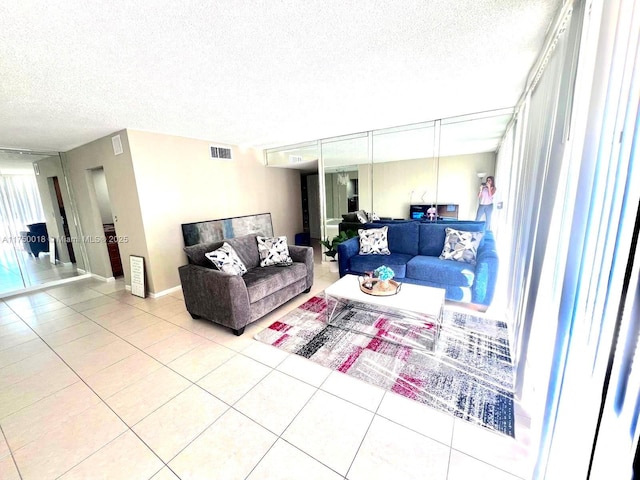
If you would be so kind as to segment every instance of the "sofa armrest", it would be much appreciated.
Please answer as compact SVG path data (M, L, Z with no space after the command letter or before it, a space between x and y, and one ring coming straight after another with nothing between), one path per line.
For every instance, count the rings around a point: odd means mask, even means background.
M312 287L314 279L314 258L313 247L303 246L289 245L289 251L291 259L295 262L304 263L307 269L306 284L307 289Z
M494 297L497 280L499 260L494 238L492 232L487 231L483 240L477 252L476 259L475 279L472 289L472 303L489 306Z
M354 237L350 239L339 244L337 249L338 251L339 275L342 277L350 272L350 258L358 254L360 249L359 237Z
M234 329L240 329L250 322L251 314L248 292L244 281L241 276L230 274L213 269L191 264L179 267L179 273L187 311L193 315L199 316Z

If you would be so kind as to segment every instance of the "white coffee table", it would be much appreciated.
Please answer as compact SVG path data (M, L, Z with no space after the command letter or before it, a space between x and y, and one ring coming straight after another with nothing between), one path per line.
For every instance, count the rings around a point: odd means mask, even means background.
M362 292L359 287L359 277L354 275L346 275L324 290L328 306L326 320L329 325L353 331L390 342L434 352L439 337L442 324L445 293L444 289L404 283L397 294L388 296L374 296ZM368 324L367 317L375 317L377 313L382 313L393 326L394 332L381 335L374 325ZM348 310L350 318L343 318Z

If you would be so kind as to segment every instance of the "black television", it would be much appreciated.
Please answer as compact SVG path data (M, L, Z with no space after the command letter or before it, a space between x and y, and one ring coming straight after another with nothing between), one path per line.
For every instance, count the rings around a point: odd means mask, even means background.
M458 219L458 204L412 204L410 207L409 219L422 219L427 216L428 210L432 207L436 209L438 219L441 218ZM437 218L431 218L434 220Z

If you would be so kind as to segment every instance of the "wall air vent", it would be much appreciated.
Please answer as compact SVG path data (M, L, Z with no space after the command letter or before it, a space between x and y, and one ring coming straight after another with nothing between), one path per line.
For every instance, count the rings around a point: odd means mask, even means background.
M220 146L214 145L210 145L210 156L212 159L227 160L227 161L232 160L232 153L231 148Z
M123 148L121 139L120 135L116 135L111 138L112 142L113 152L114 150L114 155L119 155L123 153Z
M289 155L289 163L292 164L298 164L302 163L303 159L304 158L300 155Z

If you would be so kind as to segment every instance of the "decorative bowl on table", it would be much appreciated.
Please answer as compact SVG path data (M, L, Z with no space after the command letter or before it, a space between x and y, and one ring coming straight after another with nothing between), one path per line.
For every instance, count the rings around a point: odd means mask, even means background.
M383 296L394 295L399 292L402 284L399 282L393 280L394 274L393 270L386 266L382 266L371 272L365 272L364 276L359 278L359 282L361 291L370 295Z

